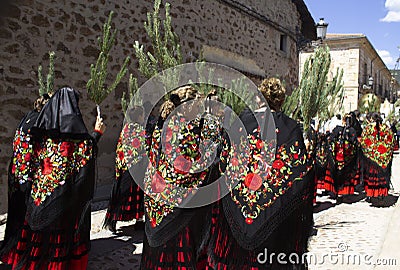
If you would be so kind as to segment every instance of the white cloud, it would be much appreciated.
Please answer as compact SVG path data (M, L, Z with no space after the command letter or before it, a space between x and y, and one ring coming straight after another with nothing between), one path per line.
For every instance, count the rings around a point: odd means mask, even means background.
M386 0L385 5L386 8L390 10L399 11L400 11L400 0Z
M379 54L383 61L389 69L393 68L394 64L395 64L395 60L394 59L391 55L389 51L383 50L377 50L378 54Z
M400 22L400 0L386 0L385 5L385 6L388 11L387 15L383 18L379 20L381 21L386 22Z

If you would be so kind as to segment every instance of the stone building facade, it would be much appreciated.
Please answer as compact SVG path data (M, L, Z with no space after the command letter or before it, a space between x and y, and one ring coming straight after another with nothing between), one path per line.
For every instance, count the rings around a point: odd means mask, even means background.
M345 94L343 108L344 113L352 111L357 109L359 100L365 92L372 92L381 98L382 103L387 100L393 103L397 98L397 92L399 89L399 85L397 81L393 81L391 72L386 66L371 43L365 35L359 34L328 34L322 43L313 43L320 45L329 45L331 56L331 64L327 79L331 81L336 72L337 68L342 68L344 71L343 78ZM313 49L309 47L301 51L299 58L300 70L300 77L305 62L312 52ZM369 84L370 77L374 78L372 88Z
M95 0L60 0L7 0L0 3L0 102L0 171L1 191L0 212L4 212L6 197L6 169L10 158L14 131L23 115L30 110L38 94L37 69L41 63L47 73L48 51L56 51L55 70L56 74L55 87L70 86L78 90L82 95L80 106L88 127L94 125L95 115L95 106L87 98L85 87L89 74L89 65L97 60L97 38L101 33L101 29L110 11L114 11L113 25L119 32L115 48L111 51L110 67L111 73L116 74L127 54L133 56L133 45L136 40L145 45L149 42L143 24L146 19L146 13L152 10L154 1L146 0L137 1ZM180 37L185 62L195 61L203 52L206 60L223 63L258 78L278 75L285 81L289 90L298 84L298 59L297 40L301 37L315 39L314 22L302 0L205 0L170 0L173 28ZM101 105L107 130L99 144L98 173L98 185L109 183L113 180L114 172L115 147L123 119L120 103L122 92L127 90L127 77L119 86ZM136 60L128 67L131 73L138 75ZM246 59L247 64L237 67L238 59Z

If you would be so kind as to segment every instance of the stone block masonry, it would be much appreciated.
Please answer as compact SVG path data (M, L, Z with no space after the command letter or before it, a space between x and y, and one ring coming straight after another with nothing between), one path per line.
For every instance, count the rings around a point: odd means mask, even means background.
M13 134L21 118L31 109L38 94L37 69L39 64L43 64L43 71L47 75L48 51L56 51L55 69L56 71L55 88L69 85L81 93L80 106L86 123L89 129L94 125L96 112L94 104L88 101L85 87L86 81L89 77L89 66L97 60L97 38L101 33L101 29L110 11L114 10L113 26L120 31L110 61L110 69L113 74L117 73L126 55L133 55L133 45L136 39L143 44L148 44L149 40L142 25L146 19L146 13L152 10L153 1L80 0L17 0L8 2L2 8L0 23L0 176L1 189L0 214L6 212L6 169L11 156ZM298 83L298 60L295 41L289 37L287 53L279 49L280 30L269 24L226 3L228 1L211 0L201 1L171 0L173 25L180 38L185 62L193 61L200 57L203 45L219 48L248 58L264 71L267 76L281 76L289 89ZM103 117L107 127L106 133L99 143L98 172L98 185L109 184L114 180L114 151L123 120L120 103L122 92L127 90L128 75L113 93L101 104ZM296 32L296 26L300 25L299 13L291 0L265 0L261 6L260 1L238 1L292 33ZM133 74L137 75L137 60L129 68ZM145 82L142 77L139 82Z

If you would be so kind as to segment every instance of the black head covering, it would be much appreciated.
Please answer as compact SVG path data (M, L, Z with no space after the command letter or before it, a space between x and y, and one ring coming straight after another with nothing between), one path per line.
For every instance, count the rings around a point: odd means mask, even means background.
M70 167L78 168L73 174L67 173L65 177L59 181L64 180L66 184L58 185L53 191L46 193L46 199L42 200L39 205L34 201L36 200L33 196L29 196L27 200L27 221L31 229L36 230L43 230L55 222L59 221L60 217L73 223L77 213L72 209L82 209L82 214L79 220L79 228L84 222L84 215L89 211L90 201L93 195L95 179L95 148L90 153L86 153L88 160L84 163L78 159L73 161L69 159L68 164L64 163L59 170L69 170ZM47 143L54 145L63 142L71 142L71 140L77 140L73 144L82 143L86 143L88 148L95 147L95 141L88 133L78 106L78 93L70 87L65 87L58 90L45 105L40 113L35 124L30 131L39 139L46 137L52 138ZM32 186L45 180L43 174L39 173L33 180ZM38 163L44 164L44 158L39 156ZM75 229L75 226L68 229ZM47 147L41 145L38 147Z
M352 126L356 131L357 138L358 137L360 137L362 133L362 127L356 116L356 113L355 112L351 112L350 115L352 119Z
M28 133L29 133L31 128L32 128L36 121L40 113L35 110L32 110L24 116L24 117L19 124L17 129L22 131L27 134Z
M65 87L58 90L44 106L31 132L36 135L43 135L44 133L52 137L58 137L74 139L84 139L90 136L85 125L78 105L79 99L78 93L73 89L69 87Z

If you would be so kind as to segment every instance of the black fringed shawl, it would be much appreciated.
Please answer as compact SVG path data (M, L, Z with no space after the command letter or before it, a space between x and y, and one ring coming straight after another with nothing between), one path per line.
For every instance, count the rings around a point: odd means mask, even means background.
M241 162L237 154L231 154L227 161L227 169L225 173L228 182L239 179L239 183L233 188L230 194L223 198L223 209L233 237L242 248L248 250L255 250L266 247L273 251L280 245L285 245L285 243L277 243L268 239L287 239L287 243L292 242L288 240L300 237L293 232L295 227L304 227L303 231L309 233L312 225L312 210L313 174L309 173L310 168L307 164L307 155L301 130L296 122L281 112L274 113L277 137L275 158L271 164L266 164L261 160L266 160L271 153L270 142L260 140L260 129L257 124L256 118L250 112L240 117L246 127L251 145L247 157L250 162L248 168L241 168ZM294 224L285 224L294 213L300 213L300 220ZM305 251L307 243L308 235L303 235L304 240L301 249ZM283 235L276 235L285 226L289 229ZM262 155L260 163L253 157Z
M66 87L57 91L43 108L35 124L32 128L32 133L38 139L34 150L38 164L38 168L33 179L31 193L27 200L27 221L32 230L42 230L57 220L67 212L76 214L82 211L82 218L90 208L90 201L93 195L95 180L95 148L99 134L95 133L93 137L88 133L78 106L78 95L75 90Z
M150 150L150 164L144 181L145 199L146 219L145 230L148 243L152 247L160 247L180 233L189 223L193 224L193 218L198 219L197 225L202 224L201 229L196 235L200 242L210 225L204 224L210 220L205 214L211 214L210 205L196 208L181 208L187 203L196 200L196 188L213 182L220 174L213 164L209 169L191 172L200 157L200 146L204 148L205 152L212 151L212 147L204 147L205 140L209 143L220 138L220 124L212 120L198 119L187 122L183 117L173 116L165 122L164 131L157 126L152 137L152 144ZM195 188L193 193L188 190L183 190L174 195L176 187ZM154 198L165 198L160 200ZM165 140L165 144L161 143Z
M147 157L149 140L145 128L140 123L126 123L122 129L117 145L116 152L116 163L115 180L109 202L109 205L103 227L110 226L112 222L134 216L141 219L143 210L143 200L144 194L141 188L138 187L137 183L142 185L144 176L148 165L148 161ZM127 200L134 194L135 196L135 201L131 202ZM126 205L130 207L130 209L124 209Z
M13 142L13 156L10 163L8 171L8 208L7 221L4 239L0 252L0 254L4 254L13 248L14 248L17 243L19 233L22 228L25 219L26 209L25 198L26 200L26 193L30 190L29 187L35 171L35 165L33 157L33 139L30 134L30 130L37 118L39 114L35 109L24 116L17 128Z
M368 171L373 167L376 175L372 177L379 178L383 178L387 181L387 185L389 188L391 173L391 167L393 156L394 147L395 141L394 135L389 126L385 124L379 124L379 131L377 128L376 123L371 123L365 127L362 134L360 143L362 152L361 159L362 157L362 164L364 168L364 171Z
M329 142L329 157L331 160L333 166L330 168L332 176L334 180L336 190L340 189L344 185L346 181L350 181L357 173L358 159L358 149L357 132L353 127L349 127L337 126L330 135Z

